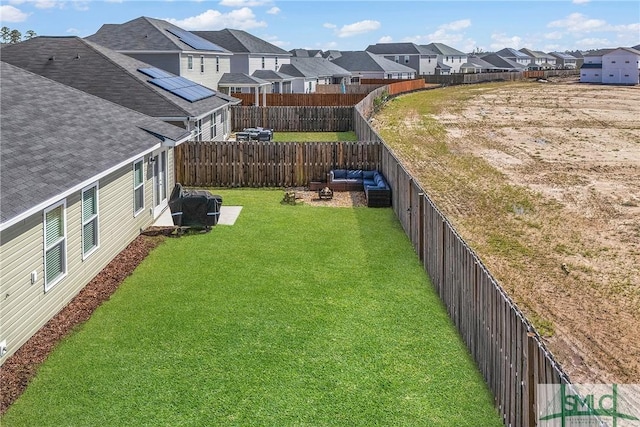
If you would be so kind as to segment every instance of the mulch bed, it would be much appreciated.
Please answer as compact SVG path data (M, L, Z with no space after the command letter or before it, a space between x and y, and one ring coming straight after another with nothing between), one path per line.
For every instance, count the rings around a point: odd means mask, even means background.
M120 253L86 286L71 300L69 304L50 320L15 353L7 359L0 369L0 382L2 389L0 396L0 414L4 414L12 403L22 394L40 366L46 359L58 342L65 337L78 325L88 320L96 308L109 299L126 277L128 277L150 252L163 241L162 232L155 237L140 235Z

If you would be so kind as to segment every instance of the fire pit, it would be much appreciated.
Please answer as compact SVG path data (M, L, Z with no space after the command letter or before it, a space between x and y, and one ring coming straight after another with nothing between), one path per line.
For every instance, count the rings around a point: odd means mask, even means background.
M329 187L325 187L319 190L318 191L318 195L320 200L324 199L329 200L333 198L333 189L332 191Z

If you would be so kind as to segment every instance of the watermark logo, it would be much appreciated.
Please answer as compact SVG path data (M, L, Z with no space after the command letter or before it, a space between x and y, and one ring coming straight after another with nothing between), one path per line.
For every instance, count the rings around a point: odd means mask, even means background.
M620 427L640 427L640 384L538 384L537 392L538 425L542 427L574 427L597 426Z

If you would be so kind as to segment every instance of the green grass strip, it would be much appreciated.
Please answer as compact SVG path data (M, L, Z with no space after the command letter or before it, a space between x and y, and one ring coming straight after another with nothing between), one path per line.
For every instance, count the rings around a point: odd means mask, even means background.
M500 426L500 420L493 406L493 400L439 300L391 209L314 207L282 205L283 190L218 190L226 205L244 206L235 226L215 226L210 233L171 238L154 251L87 323L57 347L25 392L2 419L1 426L153 426L166 425L369 426L373 425L438 426Z

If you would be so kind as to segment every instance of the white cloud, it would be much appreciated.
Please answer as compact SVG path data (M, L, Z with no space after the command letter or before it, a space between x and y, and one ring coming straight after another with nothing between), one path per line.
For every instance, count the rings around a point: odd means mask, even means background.
M382 26L379 21L371 20L364 20L351 24L345 25L337 31L338 37L342 38L349 37L370 32L378 29Z
M75 35L80 34L80 30L76 28L70 28L66 30L66 33Z
M591 38L585 38L578 40L576 40L574 44L576 48L581 50L600 49L613 46L612 42L606 38L600 38L595 37Z
M563 33L559 31L555 31L553 32L545 33L544 36L545 39L552 40L559 40L563 38Z
M571 33L586 33L596 31L600 31L606 29L607 25L606 21L598 19L590 19L586 16L580 13L573 13L566 17L566 18L550 22L546 27L553 28L561 28Z
M504 48L512 48L519 49L524 47L523 41L521 37L517 36L513 36L509 37L504 33L495 33L490 36L493 41L490 45L490 50L500 50Z
M338 27L334 24L328 23L324 23L323 26L324 28L333 29L337 28Z
M464 19L462 20L454 21L450 23L444 24L439 26L439 29L445 30L458 31L467 28L471 26L471 20L469 19Z
M221 0L219 5L224 6L236 8L262 6L270 4L272 2L269 0Z
M393 42L393 38L390 36L382 36L378 41L378 43L389 43Z
M79 1L75 0L77 1L73 1L73 5L76 10L81 11L85 11L89 10L89 1Z
M585 4L590 2L590 0L573 0L572 3L575 4L582 5L580 4Z
M226 28L233 28L246 30L249 29L268 26L265 21L258 21L252 10L246 7L223 14L216 10L208 10L196 16L183 19L161 18L186 30L214 30Z
M273 7L266 11L267 14L276 15L280 13L281 11L281 9L277 7Z
M36 0L33 2L36 8L41 9L49 9L58 7L59 8L64 8L65 4L65 2L58 1L54 0Z
M19 9L13 6L9 5L2 5L0 8L0 21L5 22L23 22L28 18L29 14L23 12Z

